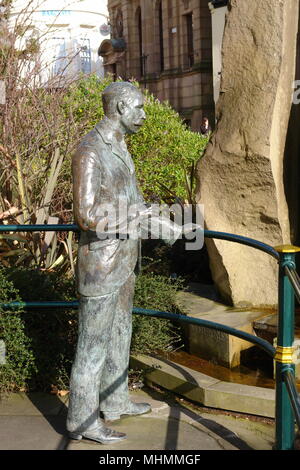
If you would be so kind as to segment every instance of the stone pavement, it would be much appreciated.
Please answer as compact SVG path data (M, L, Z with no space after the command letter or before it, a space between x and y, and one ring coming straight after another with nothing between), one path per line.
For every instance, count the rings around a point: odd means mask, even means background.
M145 389L130 393L133 401L146 401L151 403L152 409L151 413L138 417L127 417L115 423L109 427L127 433L127 439L112 445L103 445L86 440L78 441L69 440L66 431L65 426L68 398L54 395L39 393L23 394L25 393L12 394L0 401L0 450L133 450L271 450L274 440L274 424L262 421L256 421L248 417L227 416L216 411L204 409L193 409L184 402L178 403L151 389Z

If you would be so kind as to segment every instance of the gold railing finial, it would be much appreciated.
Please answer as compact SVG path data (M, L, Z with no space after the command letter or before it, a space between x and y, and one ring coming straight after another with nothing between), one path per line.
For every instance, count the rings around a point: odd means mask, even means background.
M275 246L274 248L277 252L282 253L295 253L300 252L300 247L292 245L286 244L284 245Z

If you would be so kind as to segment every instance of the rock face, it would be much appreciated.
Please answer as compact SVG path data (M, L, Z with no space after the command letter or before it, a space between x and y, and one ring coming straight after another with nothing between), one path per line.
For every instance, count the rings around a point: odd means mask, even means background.
M251 237L274 246L290 242L289 215L283 186L283 158L286 134L290 111L295 69L296 43L298 20L298 0L276 0L268 3L257 0L231 0L225 28L222 53L223 61L220 96L217 107L217 123L215 132L203 158L198 162L198 202L204 204L206 229L228 232ZM229 242L208 240L207 244L213 278L223 297L229 302L237 306L268 306L277 304L277 263L270 256L251 248Z

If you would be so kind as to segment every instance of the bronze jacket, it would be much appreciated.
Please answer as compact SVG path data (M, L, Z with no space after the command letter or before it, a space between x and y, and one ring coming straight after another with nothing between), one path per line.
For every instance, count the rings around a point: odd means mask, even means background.
M96 230L97 223L103 218L103 211L98 210L107 204L117 208L120 200L130 206L144 201L137 187L133 161L126 148L120 146L113 136L110 128L108 119L104 118L95 128L84 137L72 158L74 217L81 230L78 250L77 267L77 286L79 294L86 296L100 296L113 292L123 284L134 270L138 254L138 239L110 239L102 240L97 237Z

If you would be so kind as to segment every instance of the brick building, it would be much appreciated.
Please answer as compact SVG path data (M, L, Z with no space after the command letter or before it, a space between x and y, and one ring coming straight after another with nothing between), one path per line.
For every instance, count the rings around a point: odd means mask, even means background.
M168 100L171 104L194 130L198 130L203 116L208 116L213 124L214 112L212 62L212 39L211 16L207 0L107 0L111 26L111 38L103 41L100 46L99 53L104 59L105 70L124 79L136 78L139 82L161 100Z

